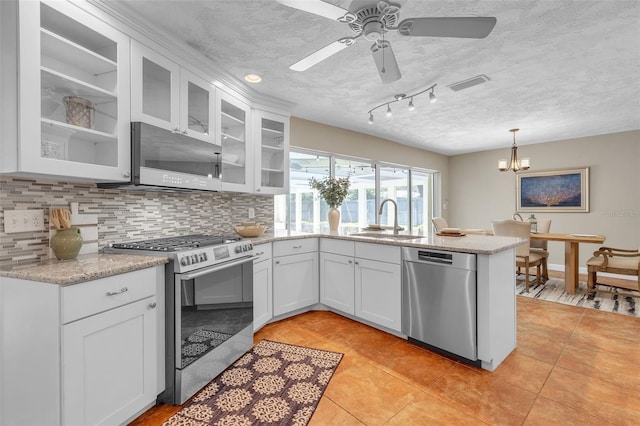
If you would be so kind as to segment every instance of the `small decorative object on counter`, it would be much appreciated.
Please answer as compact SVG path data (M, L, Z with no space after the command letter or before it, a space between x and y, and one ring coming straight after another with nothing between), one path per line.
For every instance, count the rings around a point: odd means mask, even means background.
M50 224L57 230L56 234L51 238L50 246L58 260L68 260L76 258L81 248L83 241L79 229L71 226L71 212L65 208L50 209L49 216Z
M530 221L531 229L531 233L537 233L537 220L533 214L532 213L528 219L529 223Z
M312 189L316 189L319 193L321 198L329 205L330 209L328 213L329 229L332 231L338 230L340 219L340 211L337 209L342 203L349 193L350 182L348 178L337 178L326 177L322 180L318 180L312 177L309 181L309 184Z
M266 226L262 224L245 224L239 225L234 226L235 232L241 236L246 238L251 237L256 237L261 235L266 231Z

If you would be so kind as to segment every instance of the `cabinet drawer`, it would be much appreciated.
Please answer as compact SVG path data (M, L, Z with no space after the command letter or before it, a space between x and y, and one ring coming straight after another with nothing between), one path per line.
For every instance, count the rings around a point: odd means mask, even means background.
M273 247L273 257L291 255L318 251L318 238L305 238L303 239L287 240L274 242Z
M271 260L272 254L272 243L265 243L258 245L254 245L254 253L256 257L254 260L254 264L267 260Z
M154 295L156 291L156 284L161 267L154 267L104 278L89 282L62 287L62 323L64 324L105 311Z
M397 264L401 264L401 252L400 247L380 244L360 243L355 243L355 257Z
M338 254L353 257L355 252L354 247L354 242L352 241L340 240L336 239L322 238L320 241L320 251L330 253Z

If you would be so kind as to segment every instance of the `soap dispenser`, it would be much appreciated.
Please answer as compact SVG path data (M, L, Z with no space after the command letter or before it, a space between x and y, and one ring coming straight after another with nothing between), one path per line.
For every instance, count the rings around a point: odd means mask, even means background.
M533 213L532 213L528 219L529 224L530 222L531 228L531 233L537 233L537 220Z

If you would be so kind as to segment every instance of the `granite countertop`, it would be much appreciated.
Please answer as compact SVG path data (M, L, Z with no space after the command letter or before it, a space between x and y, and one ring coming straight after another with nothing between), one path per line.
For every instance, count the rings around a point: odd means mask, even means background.
M352 232L338 231L333 231L321 233L309 233L281 230L251 238L252 243L256 245L264 243L290 239L309 238L317 237L350 240L355 241L407 247L425 248L476 254L494 254L526 243L526 241L515 237L501 237L472 234L461 236L449 236L445 237L432 234L410 234L406 232L400 232L400 236L406 236L408 238L396 239L391 231L359 231L355 233L366 232L376 236L366 236L356 235ZM416 238L408 239L411 235Z
M160 256L147 256L123 254L90 254L78 256L75 260L60 261L55 259L50 259L36 264L0 266L0 277L6 277L63 285L74 284L147 268L168 263L168 258Z
M83 255L74 260L60 261L53 259L34 264L20 265L7 265L0 267L0 276L63 285L74 284L124 273L168 263L168 257L121 254L102 254ZM443 237L432 234L424 235L401 232L400 235L408 238L395 239L392 232L387 230L374 232L372 236L353 235L353 232L335 231L320 233L308 233L284 230L265 234L250 239L255 246L264 243L293 239L321 237L389 245L443 250L477 254L494 254L524 244L526 241L513 237L501 237L471 234L459 237Z

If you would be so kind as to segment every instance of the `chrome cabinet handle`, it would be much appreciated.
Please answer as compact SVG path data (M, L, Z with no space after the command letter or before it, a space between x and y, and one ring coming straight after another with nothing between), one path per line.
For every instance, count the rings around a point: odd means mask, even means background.
M359 265L359 262L357 261L353 262L357 265Z
M348 260L348 261L349 264L353 264L353 261L352 260Z
M130 177L130 172L124 172L123 175L123 177L128 178Z
M297 245L299 246L293 246L293 249L297 249L302 248L302 245Z
M171 132L176 133L180 133L180 131L179 127L177 127Z
M256 256L260 256L264 254L264 252L260 252L256 254Z
M275 261L275 264L280 264L280 261Z
M111 291L107 292L107 296L112 296L124 293L128 291L128 288L126 287L124 287L118 291L112 292Z
M149 308L153 309L156 308L157 304L156 302L153 302L149 304Z

